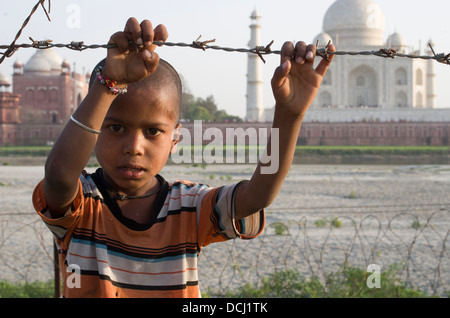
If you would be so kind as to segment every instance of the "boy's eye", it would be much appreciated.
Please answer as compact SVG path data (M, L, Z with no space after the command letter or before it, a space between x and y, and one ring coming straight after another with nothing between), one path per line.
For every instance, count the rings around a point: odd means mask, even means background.
M110 125L109 128L112 132L119 133L124 131L124 128L120 125Z
M146 130L147 135L153 136L157 136L161 134L162 132L162 131L156 128L150 128Z

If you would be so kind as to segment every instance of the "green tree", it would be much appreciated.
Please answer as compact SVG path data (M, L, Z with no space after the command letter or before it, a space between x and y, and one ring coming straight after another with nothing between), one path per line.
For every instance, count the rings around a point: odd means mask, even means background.
M224 122L243 122L243 121L240 117L227 114L228 113L224 110L219 110L215 112L214 117L214 121L223 123Z
M199 120L210 121L212 120L212 116L211 115L207 109L201 106L194 106L190 115L190 119L193 120Z
M218 122L242 122L243 120L237 116L228 115L225 110L219 110L213 95L206 96L206 99L199 97L196 98L190 91L187 84L185 79L181 76L183 88L181 103L180 118L186 120L192 121L197 120L211 121Z

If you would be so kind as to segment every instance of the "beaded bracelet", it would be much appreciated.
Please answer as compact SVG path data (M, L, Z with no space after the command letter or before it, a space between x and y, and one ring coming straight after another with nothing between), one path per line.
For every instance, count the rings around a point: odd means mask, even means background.
M95 70L97 77L101 84L106 86L112 93L116 95L119 94L123 94L127 93L127 87L121 88L114 87L117 85L117 81L114 81L109 79L105 76L102 73L103 67L99 66L95 69Z

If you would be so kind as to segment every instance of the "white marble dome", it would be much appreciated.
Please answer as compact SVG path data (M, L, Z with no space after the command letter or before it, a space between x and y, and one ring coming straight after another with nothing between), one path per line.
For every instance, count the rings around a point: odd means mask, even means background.
M388 47L398 51L405 51L407 44L406 46L406 42L404 39L399 33L395 32L389 36L386 43Z
M24 73L30 72L51 73L60 73L62 68L63 59L56 53L51 49L45 49L43 50L37 50L37 51L24 66Z
M371 0L336 0L330 7L326 13L323 22L323 31L327 33L333 38L333 42L338 46L382 46L384 43L384 38L385 18L380 6Z

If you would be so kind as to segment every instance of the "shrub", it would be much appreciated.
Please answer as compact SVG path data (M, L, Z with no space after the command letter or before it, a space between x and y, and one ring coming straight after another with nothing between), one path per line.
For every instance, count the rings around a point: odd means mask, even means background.
M342 221L337 218L332 218L330 222L333 227L337 228L341 228L342 226Z
M327 222L325 219L317 219L314 223L316 227L322 228L326 226Z
M269 225L269 227L274 228L276 236L277 235L284 235L285 231L288 231L288 227L284 224L281 222L274 222Z
M328 222L329 223L330 223L332 227L338 228L342 227L342 221L337 218L332 218L329 220L323 219L323 218L321 219L317 219L314 223L316 227L322 228L326 226Z

